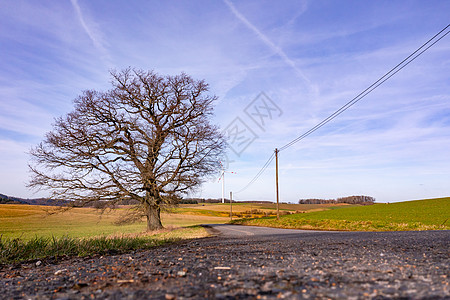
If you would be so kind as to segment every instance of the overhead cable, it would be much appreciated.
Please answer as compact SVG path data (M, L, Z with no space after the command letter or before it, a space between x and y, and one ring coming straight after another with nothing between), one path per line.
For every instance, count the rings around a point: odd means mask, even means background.
M397 65L375 82L363 91L332 114L310 129L304 133L283 146L279 148L279 151L283 151L311 134L335 118L355 104L366 96L389 79L405 67L412 62L422 54L447 35L450 31L446 31L450 26L450 24L443 29Z
M301 135L297 137L278 149L278 153L288 148L308 136L328 123L348 109L366 96L404 68L416 59L434 45L450 33L449 24L425 43L403 60L388 72L359 94L329 116L313 127ZM245 190L255 182L264 172L273 160L276 154L272 153L272 154L263 166L248 184L235 194L239 193Z
M249 183L240 190L237 192L235 192L235 194L239 193L245 190L253 184L264 172L273 160L275 158L275 154L273 153L266 162L256 175L253 178Z

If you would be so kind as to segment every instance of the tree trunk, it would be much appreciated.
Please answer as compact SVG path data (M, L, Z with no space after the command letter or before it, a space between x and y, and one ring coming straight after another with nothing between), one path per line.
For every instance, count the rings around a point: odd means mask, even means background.
M160 211L160 207L155 205L156 206L149 205L146 207L147 227L147 231L151 231L158 230L163 228L161 221Z

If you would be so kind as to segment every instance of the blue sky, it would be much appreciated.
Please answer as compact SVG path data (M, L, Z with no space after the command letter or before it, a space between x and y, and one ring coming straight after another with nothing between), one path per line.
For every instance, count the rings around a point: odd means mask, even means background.
M450 1L108 1L19 1L0 1L0 193L22 197L43 196L27 190L29 149L41 141L56 117L66 114L72 109L72 100L85 89L109 89L109 70L130 67L154 70L162 74L177 74L183 71L210 84L211 92L219 96L213 121L225 129L236 128L247 133L241 144L232 144L225 163L234 174L226 174L226 191L238 191L252 179L277 147L281 147L319 122L362 91L449 23ZM280 201L296 202L301 198L333 198L358 194L371 195L381 202L450 196L450 36L447 36L414 62L335 120L300 142L280 153ZM238 200L275 200L274 167L273 162L255 183L234 197ZM213 178L191 196L221 197L221 185ZM250 113L258 108L271 113L262 119Z

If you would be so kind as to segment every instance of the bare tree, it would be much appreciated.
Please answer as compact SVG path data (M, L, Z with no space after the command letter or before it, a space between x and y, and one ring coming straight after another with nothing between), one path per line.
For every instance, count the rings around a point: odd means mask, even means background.
M119 72L112 72L112 89L106 92L100 92L91 90L85 91L74 101L75 109L65 116L57 119L53 125L53 130L46 134L44 141L30 151L32 162L30 166L32 174L28 187L50 190L52 199L69 199L84 203L99 201L112 204L127 200L135 200L139 203L139 210L147 219L147 230L154 230L162 228L160 214L162 206L197 187L209 176L219 169L219 160L225 149L225 141L218 128L210 123L214 101L218 98L207 94L208 86L204 81L197 81L183 73L177 76L161 76L151 71L125 69Z

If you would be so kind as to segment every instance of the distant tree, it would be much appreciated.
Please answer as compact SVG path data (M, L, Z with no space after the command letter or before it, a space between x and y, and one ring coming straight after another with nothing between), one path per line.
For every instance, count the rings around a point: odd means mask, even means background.
M298 203L301 204L331 204L336 203L336 200L332 199L327 200L325 199L300 199Z
M376 199L374 197L361 195L362 196L352 196L344 197L336 199L336 200L338 203L357 204L372 204L374 203Z
M30 151L31 159L30 167L32 174L28 187L51 190L51 199L68 199L87 204L91 202L100 201L112 205L132 200L138 201L139 205L138 210L139 216L147 216L147 230L154 230L162 228L160 213L163 206L177 200L179 196L196 188L209 176L219 169L219 160L225 149L225 141L218 128L210 123L214 102L217 98L208 94L208 85L203 81L197 81L183 73L177 76L161 76L151 71L125 69L119 72L112 71L112 89L105 92L90 90L84 92L74 102L74 110L65 116L57 119L53 125L53 130L46 134L44 141Z
M329 204L337 203L358 204L363 204L367 205L372 204L376 201L374 197L366 196L349 196L347 197L337 198L336 200L332 199L327 200L323 199L300 199L298 203L301 204Z
M198 201L196 199L188 198L187 199L183 199L179 201L179 204L198 204Z

